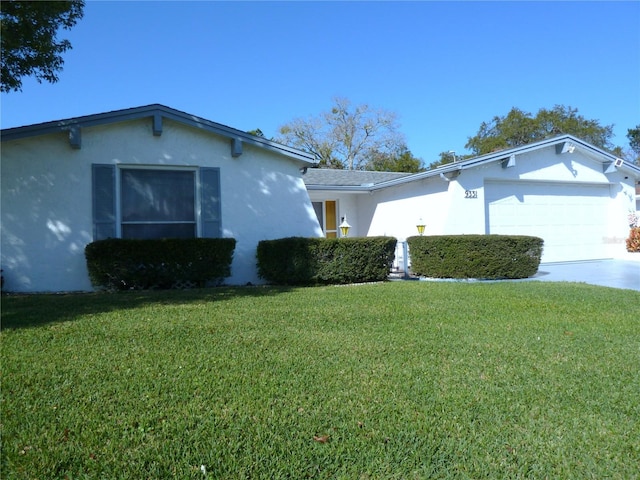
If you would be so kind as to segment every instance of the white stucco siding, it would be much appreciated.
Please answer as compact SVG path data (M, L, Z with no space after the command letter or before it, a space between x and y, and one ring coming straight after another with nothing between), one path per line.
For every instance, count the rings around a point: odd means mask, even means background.
M245 146L243 154L238 159L234 159L231 167L221 171L223 236L237 239L231 277L226 281L231 284L239 284L260 282L257 276L256 265L256 250L258 241L292 236L315 237L323 236L299 170L299 166L283 157L276 154L264 153L255 147Z
M516 167L503 169L506 173L513 170L512 175L517 174L520 180L537 180L572 183L576 182L583 183L610 183L612 179L605 175L602 162L591 157L578 148L572 153L557 154L554 147L549 147L538 151L521 154L516 156Z
M1 261L6 290L19 292L91 290L84 257L84 246L93 240L92 207L92 164L135 165L177 167L216 167L220 169L222 227L224 236L237 238L237 245L232 266L232 276L227 281L231 284L258 283L255 252L259 240L295 235L310 236L320 235L320 230L301 176L298 162L274 152L245 144L243 154L236 158L231 157L230 139L164 119L162 136L153 136L150 118L134 121L82 128L82 148L74 149L69 146L67 135L60 133L3 142L1 166Z
M83 166L82 152L70 149L68 142L64 136L49 135L44 137L2 143L1 205L1 263L5 280L5 289L16 291L58 291L87 290L91 288L86 272L84 257L84 247L92 238L90 177Z
M484 199L483 179L487 172L487 166L482 166L462 171L458 177L452 181L447 191L448 195L449 209L440 234L480 234L484 233Z
M393 236L402 240L418 234L416 226L421 219L426 226L425 234L440 234L446 226L451 208L450 193L451 183L436 177L404 184L393 187L375 191L368 199L370 215L370 221L369 228L366 234L370 236L377 235Z

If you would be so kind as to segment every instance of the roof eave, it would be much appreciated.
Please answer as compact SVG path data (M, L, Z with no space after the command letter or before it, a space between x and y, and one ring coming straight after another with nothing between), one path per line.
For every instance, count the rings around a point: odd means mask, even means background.
M589 153L604 157L604 161L614 161L618 158L612 154L592 145L569 134L559 136L547 139L534 143L487 154L464 161L455 162L430 170L418 173L408 176L379 183L373 186L372 190L380 189L398 185L445 174L459 170L461 171L479 166L485 164L504 160L505 158L515 154L522 154L537 150L565 142L571 142L576 144ZM624 162L620 168L633 174L636 178L640 178L640 167L635 165Z
M315 158L312 154L256 136L240 130L158 104L150 105L84 116L0 130L1 141L7 141L54 133L69 131L75 128L81 128L145 118L152 118L156 116L173 120L192 127L202 129L231 139L270 150L292 158L307 166L316 164Z
M332 185L313 185L305 184L307 191L329 191L347 193L362 194L371 192L373 188L372 186L354 186Z

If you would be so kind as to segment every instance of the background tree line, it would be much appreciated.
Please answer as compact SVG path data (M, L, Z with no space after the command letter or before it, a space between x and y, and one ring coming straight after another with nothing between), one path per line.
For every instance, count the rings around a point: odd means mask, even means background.
M330 111L307 119L295 119L281 127L276 141L299 148L312 153L318 158L320 167L329 168L408 172L413 173L426 170L422 159L415 157L408 148L404 137L399 131L395 113L380 109L373 109L366 104L354 106L346 98L336 98ZM634 163L640 161L640 125L628 130L629 148L612 145L613 125L600 125L598 120L587 119L578 113L578 109L558 104L551 109L542 108L534 115L514 107L505 116L495 116L491 121L482 122L477 133L469 138L465 146L471 153L457 155L453 152L441 152L438 160L429 164L428 168L435 168L442 165L506 149L517 147L563 134L570 134Z
M563 134L570 134L606 151L610 152L628 161L636 163L640 160L640 125L628 130L627 137L630 146L626 149L612 144L611 139L613 135L613 125L600 125L598 120L587 119L578 113L577 109L561 105L557 105L550 109L541 108L535 116L514 107L504 116L495 116L490 122L482 122L476 135L468 138L465 148L470 150L471 154L463 155L459 158L463 159L482 155L505 149L517 147ZM451 162L450 152L441 152L439 161L432 163L431 168Z

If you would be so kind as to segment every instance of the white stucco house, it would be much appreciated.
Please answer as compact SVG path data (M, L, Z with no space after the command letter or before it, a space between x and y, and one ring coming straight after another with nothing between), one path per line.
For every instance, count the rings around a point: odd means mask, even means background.
M417 174L316 169L311 154L158 104L2 130L0 166L0 263L8 292L91 291L83 250L88 243L102 238L233 237L237 242L228 284L257 283L256 248L260 240L293 236L340 237L339 225L345 218L351 226L349 236L392 236L401 241L417 233L416 225L426 224L425 234L518 234L539 236L545 240L543 262L552 262L612 258L624 253L629 230L628 214L637 209L640 168L569 135L450 164Z
M322 232L303 182L301 171L313 164L314 158L307 153L198 117L160 105L140 107L2 130L1 171L0 261L7 290L16 292L91 291L84 255L84 247L92 241L109 237L139 238L172 237L234 237L237 241L228 285L258 281L256 266L256 247L260 240L291 236L321 236Z
M629 235L628 215L637 208L636 186L640 178L640 168L570 135L563 135L555 138L454 163L421 173L414 174L308 169L303 177L323 230L327 236L340 236L339 225L345 217L350 227L349 236L391 235L401 240L417 234L417 224L426 224L425 234L517 234L538 236L545 240L542 262L558 262L610 258L626 254L625 240Z

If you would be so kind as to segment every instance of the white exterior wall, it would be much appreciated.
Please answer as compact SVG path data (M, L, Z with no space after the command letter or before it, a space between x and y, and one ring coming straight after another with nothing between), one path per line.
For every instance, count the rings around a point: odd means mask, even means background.
M243 144L243 154L236 158L231 157L230 139L164 119L162 136L153 136L150 118L82 129L82 149L71 149L66 135L62 133L3 142L1 166L1 262L6 290L20 292L57 291L86 291L92 289L87 273L84 251L85 246L93 240L91 164L210 167L220 167L222 228L224 237L234 237L237 241L232 267L232 276L225 281L230 284L259 283L256 268L256 247L259 240L293 236L320 236L321 232L299 170L300 165L294 160L251 145Z
M369 205L368 214L371 220L367 235L379 235L394 236L402 241L409 237L418 234L416 226L422 220L426 226L425 234L443 234L448 219L451 206L449 189L454 185L434 177L380 190L375 191L369 199L374 203Z

